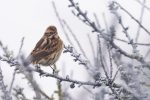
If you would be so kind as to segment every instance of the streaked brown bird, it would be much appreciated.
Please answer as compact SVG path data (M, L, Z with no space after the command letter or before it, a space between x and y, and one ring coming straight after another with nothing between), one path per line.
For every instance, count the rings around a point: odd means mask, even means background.
M28 57L27 60L29 65L30 63L35 64L39 64L45 66L50 66L54 64L55 64L55 63L59 58L63 49L64 45L63 42L58 35L58 34L57 30L55 26L49 26L46 30L42 38L40 39L31 53Z

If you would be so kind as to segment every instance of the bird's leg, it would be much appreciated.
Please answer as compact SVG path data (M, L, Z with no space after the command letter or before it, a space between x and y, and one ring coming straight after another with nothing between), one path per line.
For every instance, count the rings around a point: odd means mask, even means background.
M41 70L40 65L38 64L36 64L36 67L38 71Z
M55 64L53 64L54 67L49 66L53 69L53 74L58 75L59 70L58 72L57 68Z
M40 77L43 73L43 72L40 67L40 64L36 64L36 67L35 65L37 72L38 70Z
M53 64L55 72L55 75L58 75L59 71L57 68L56 64Z
M51 69L53 70L53 74L55 74L55 68L53 68L50 64Z

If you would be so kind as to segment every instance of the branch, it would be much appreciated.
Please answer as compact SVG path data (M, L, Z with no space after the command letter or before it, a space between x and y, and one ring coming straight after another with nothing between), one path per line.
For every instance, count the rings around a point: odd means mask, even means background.
M63 32L66 37L68 41L71 45L71 46L75 47L72 41L73 40L70 40L69 36L65 28L66 27L69 32L72 36L75 41L79 47L80 50L84 57L87 59L87 56L81 45L78 40L74 33L70 27L65 20L60 18L59 14L55 5L55 2L52 2L52 5L57 18L62 28ZM88 68L87 61L83 62L83 59L82 61L80 60L78 58L78 60L79 60L80 64L84 65L87 69ZM77 57L78 56L79 58L80 54L78 55L77 56L72 54L71 56L75 57L76 59ZM88 63L91 67L91 62L89 61L88 62ZM76 52L77 51L74 47L74 52ZM66 46L65 49L67 49ZM74 61L77 61L77 59L76 60Z
M17 88L13 88L13 89L15 93L13 94L16 98L18 100L30 100L28 99L27 99L23 92L24 89L19 87L15 87Z
M54 2L52 0L52 5L56 16L58 20L63 32L69 43L73 46L74 46L67 33L67 31L66 31L62 22L62 19L61 19L57 10Z
M150 46L150 44L148 43L139 43L135 42L134 44L138 45L139 46ZM129 42L125 40L115 37L114 38L115 40L129 44Z
M65 53L69 52L71 55L72 56L74 57L74 61L77 62L78 60L79 64L80 64L84 65L87 69L88 68L87 63L88 65L88 60L86 60L80 56L82 55L78 53L77 53L75 49L71 46L64 46L65 51L64 49L63 53Z
M143 30L150 35L150 33L138 20L134 17L133 17L131 13L130 13L125 9L118 3L114 1L113 3L117 4L120 8L121 9L131 17Z
M143 3L139 0L134 0L136 1L145 8L149 11L150 11L150 8L148 7Z
M129 45L130 43L133 49L133 53L138 53L137 46L134 42L133 39L132 40L128 32L128 27L126 27L123 25L122 18L120 17L117 19L119 20L119 24L120 24L123 30L123 34L124 32L129 42Z
M4 100L12 100L12 98L10 94L7 90L6 88L8 87L4 84L3 77L1 67L0 65L0 89L2 92L3 93L2 98Z
M97 27L96 28L95 22L91 21L87 16L87 11L85 14L79 7L77 2L76 4L73 0L69 0L71 4L70 3L69 7L74 7L78 13L76 15L77 17L82 16L83 17L82 21L87 25L91 27L93 30L92 32L96 32L100 34L107 42L111 44L112 48L114 48L119 52L125 56L130 58L133 59L134 59L140 62L145 64L149 69L150 67L150 65L145 62L142 56L129 54L125 51L123 50L119 47L113 42L112 41L110 37L107 36L109 35L107 35L103 32L104 30Z
M31 73L32 71L35 72L39 73L40 76L50 77L58 79L61 83L63 81L67 82L71 82L72 83L71 86L73 86L75 84L81 85L79 86L86 85L95 87L99 87L103 84L105 84L107 86L111 85L116 88L120 88L120 86L114 83L112 84L108 82L106 81L108 80L104 80L94 83L96 82L92 82L88 81L90 82L85 82L71 79L67 76L68 77L64 78L60 76L53 74L48 73L43 71L44 70L38 69L36 69L29 66L25 66L26 64L25 65L23 60L21 65L19 62L8 61L8 59L2 60L1 58L1 61L4 61L9 62L10 65L13 66L17 67L18 70L23 70Z
M146 0L143 0L143 4L141 10L141 14L139 20L140 23L142 23L144 14L145 8L144 10L144 5L146 2ZM139 24L136 35L135 42L137 42L140 34L140 29L141 29Z

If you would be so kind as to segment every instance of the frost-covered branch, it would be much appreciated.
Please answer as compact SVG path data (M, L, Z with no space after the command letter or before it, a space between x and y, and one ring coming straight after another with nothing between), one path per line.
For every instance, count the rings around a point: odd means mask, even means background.
M113 3L117 4L119 7L121 9L133 19L144 31L150 35L150 31L148 29L147 31L147 27L146 29L142 24L143 23L141 23L133 16L132 15L131 13L130 13L118 3L114 1Z
M3 100L12 100L12 98L10 94L7 90L7 86L4 84L3 77L1 67L0 65L0 90L2 91L2 95L0 95L2 99Z
M79 64L85 65L88 69L87 65L88 61L86 60L84 60L86 59L82 57L81 54L77 53L73 47L71 46L64 46L64 49L63 53L65 53L69 52L70 53L73 58L74 56L74 61L77 62L78 60Z
M80 8L78 3L75 3L74 0L69 0L70 2L69 8L70 7L76 8L75 9L77 12L77 14L73 13L79 18L79 16L82 16L82 21L92 28L94 30L91 32L96 32L100 34L105 40L109 42L110 45L111 43L112 48L114 48L119 52L125 56L131 58L131 59L135 59L140 62L145 64L149 69L150 67L150 65L145 62L142 56L130 54L125 51L118 46L113 42L112 41L110 37L104 33L104 29L100 29L96 26L94 21L90 20L87 16L87 12L84 13Z

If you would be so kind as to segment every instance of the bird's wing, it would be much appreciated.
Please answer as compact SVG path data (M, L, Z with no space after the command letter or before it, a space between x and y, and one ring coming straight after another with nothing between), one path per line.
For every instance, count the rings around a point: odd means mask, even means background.
M37 44L36 45L34 49L31 53L30 56L31 62L37 61L46 56L50 54L52 49L52 46L50 45L52 45L50 40L45 38L41 38Z
M45 43L46 45L46 41L44 44L44 37L42 37L38 42L35 47L33 51L32 50L32 54L34 51L38 51L40 47L41 48Z
M49 52L45 50L40 50L42 51L35 52L31 55L32 59L31 57L32 61L32 62L37 61L38 61L49 54Z

